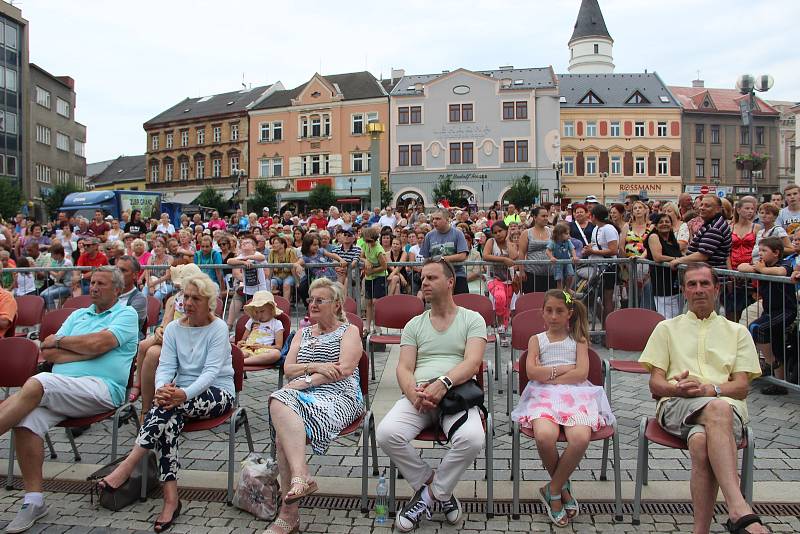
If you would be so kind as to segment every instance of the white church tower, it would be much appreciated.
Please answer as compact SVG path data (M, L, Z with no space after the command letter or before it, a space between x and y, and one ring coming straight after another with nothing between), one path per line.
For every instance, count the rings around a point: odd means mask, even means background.
M568 44L570 51L570 60L568 70L570 74L585 74L614 73L613 52L613 41L606 27L598 0L582 0L572 36Z

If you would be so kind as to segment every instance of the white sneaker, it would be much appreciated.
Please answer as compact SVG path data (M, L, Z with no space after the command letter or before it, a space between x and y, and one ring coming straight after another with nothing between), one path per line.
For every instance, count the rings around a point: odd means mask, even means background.
M9 534L21 533L32 527L36 521L47 515L48 511L47 504L37 505L25 503L17 513L15 518L6 527L5 532Z

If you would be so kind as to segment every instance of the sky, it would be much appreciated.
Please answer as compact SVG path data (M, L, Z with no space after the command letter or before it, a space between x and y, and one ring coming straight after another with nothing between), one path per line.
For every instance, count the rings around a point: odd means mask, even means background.
M87 126L87 162L144 153L147 143L142 123L185 98L208 95L281 81L287 89L302 84L316 72L331 74L368 70L378 77L389 77L392 68L404 68L407 74L432 73L459 68L482 70L510 64L518 68L552 65L557 73L567 73L569 42L581 0L488 0L324 1L291 2L231 0L140 0L133 2L98 0L15 0L30 26L30 60L54 75L69 75L75 79L77 96L76 119ZM744 73L773 75L776 85L765 95L766 99L800 101L800 56L796 51L796 21L800 19L800 3L796 0L674 0L659 2L636 0L600 0L605 22L614 41L615 73L656 71L668 85L690 85L699 72L707 87L733 88L736 78Z

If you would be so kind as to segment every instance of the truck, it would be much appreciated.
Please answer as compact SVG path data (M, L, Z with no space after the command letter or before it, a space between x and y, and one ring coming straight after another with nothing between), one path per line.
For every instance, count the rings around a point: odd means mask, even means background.
M162 193L156 192L136 191L124 190L105 190L101 191L78 192L68 194L59 210L64 212L71 216L80 216L90 220L94 217L94 211L101 210L106 215L110 215L119 220L124 211L130 212L135 209L140 210L143 218L160 218Z

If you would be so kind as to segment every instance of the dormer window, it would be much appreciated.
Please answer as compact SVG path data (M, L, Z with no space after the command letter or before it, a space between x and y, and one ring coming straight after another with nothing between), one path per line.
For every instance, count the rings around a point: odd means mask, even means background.
M321 93L318 91L316 91L311 94L312 99L313 98L317 98L321 96Z
M636 91L626 102L626 104L648 104L651 102L638 91Z
M596 94L590 91L579 101L579 104L583 104L587 105L594 104L602 104L604 103Z

